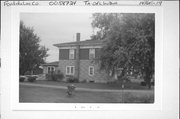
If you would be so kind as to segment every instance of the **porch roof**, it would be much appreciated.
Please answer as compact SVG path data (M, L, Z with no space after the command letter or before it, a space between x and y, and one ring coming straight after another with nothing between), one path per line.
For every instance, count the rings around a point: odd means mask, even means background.
M44 64L41 65L43 66L58 66L59 62L60 61L54 61L56 62L51 62Z

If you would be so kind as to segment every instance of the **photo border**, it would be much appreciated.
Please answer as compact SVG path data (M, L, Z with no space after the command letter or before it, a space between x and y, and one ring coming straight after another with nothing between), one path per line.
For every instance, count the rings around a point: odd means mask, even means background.
M11 40L10 38L11 52L10 56L11 58L11 80L11 94L11 103L10 105L12 110L161 110L162 108L162 97L163 91L162 93L163 63L163 11L161 7L155 7L153 8L133 6L129 7L130 6L120 6L122 7L114 6L104 6L100 7L94 6L89 7L85 6L63 7L44 7L39 6L38 8L32 7L21 7L17 6L19 7L12 7L11 12ZM155 85L154 89L155 93L154 92L155 102L152 104L148 104L120 103L67 103L19 103L19 46L19 35L20 13L96 13L104 13L102 12L110 13L145 13L155 13Z

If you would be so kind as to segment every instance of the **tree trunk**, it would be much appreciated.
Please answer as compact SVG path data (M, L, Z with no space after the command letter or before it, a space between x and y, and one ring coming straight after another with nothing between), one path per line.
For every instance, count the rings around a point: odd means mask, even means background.
M146 84L150 90L151 88L151 74L148 72L146 72L145 75L145 80Z
M151 78L148 77L146 80L147 80L147 83L148 89L151 89Z
M146 68L145 73L145 80L146 84L150 90L151 88L151 74L149 68Z
M123 68L123 69L121 73L121 74L122 79L125 75L126 76L127 71L126 68Z

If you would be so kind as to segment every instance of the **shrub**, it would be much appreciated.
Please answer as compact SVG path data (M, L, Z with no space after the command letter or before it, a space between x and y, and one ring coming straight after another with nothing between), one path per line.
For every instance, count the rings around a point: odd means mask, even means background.
M37 78L33 76L29 76L28 79L29 82L34 82L36 79Z
M139 84L142 86L146 86L146 81L145 83L144 81Z
M74 91L76 87L72 84L73 85L68 85L67 88L68 88L67 92L68 96L71 96L73 94L73 90Z
M46 74L46 79L48 80L52 80L51 74Z
M20 82L24 82L25 78L26 77L20 77L19 80Z
M123 78L122 76L122 81L126 82L130 82L132 81L128 78L130 77L125 76Z
M96 82L93 80L88 81L91 83L92 83Z
M46 74L46 79L52 81L62 81L64 77L64 74L59 72L60 73L55 74L55 73L50 74Z
M80 82L82 83L87 83L87 80L85 79Z
M57 73L57 79L62 81L64 78L64 74L63 73L59 73L58 75Z
M67 82L71 83L75 83L79 82L78 78L75 77L71 75L66 75Z
M107 84L114 84L118 82L114 80L110 81L112 80L108 81L107 80Z
M30 71L26 71L25 74L26 75L31 75L31 72Z
M62 73L58 73L60 74L53 74L52 76L52 80L55 81L62 81L63 77L64 79L64 74Z
M142 86L146 86L146 82L143 81L143 83L142 81L140 85ZM151 85L154 86L154 82L151 82Z
M53 81L57 81L56 74L51 74L51 80Z

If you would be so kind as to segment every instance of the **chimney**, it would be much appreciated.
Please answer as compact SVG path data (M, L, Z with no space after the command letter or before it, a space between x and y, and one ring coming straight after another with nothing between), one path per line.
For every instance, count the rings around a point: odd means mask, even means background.
M79 42L80 40L80 33L76 33L76 41Z
M79 56L80 52L79 54L80 50L80 46L79 43L77 43L76 48L76 54L75 67L75 75L78 80L79 80L80 76L79 77L80 73L80 60ZM80 42L80 33L76 33L76 42Z

